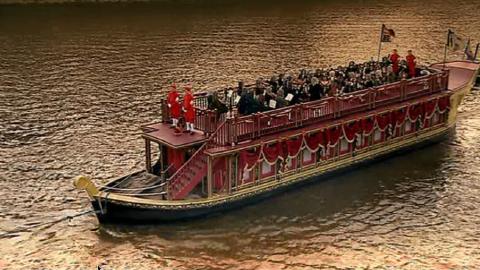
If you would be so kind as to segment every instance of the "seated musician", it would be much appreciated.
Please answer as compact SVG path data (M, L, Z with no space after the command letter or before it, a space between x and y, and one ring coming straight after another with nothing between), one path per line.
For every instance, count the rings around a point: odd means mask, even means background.
M242 92L242 94L239 101L237 105L239 114L244 115L249 115L260 111L260 106L259 101L255 99L253 94L253 90L247 90L245 87Z
M218 117L222 114L228 112L228 107L223 102L222 103L218 97L218 92L215 91L210 95L207 98L208 105L208 109L217 111L216 112Z
M284 95L284 91L283 89L279 89L277 92L276 99L275 97L276 105L275 109L281 108L285 107L289 105L288 101L286 100Z

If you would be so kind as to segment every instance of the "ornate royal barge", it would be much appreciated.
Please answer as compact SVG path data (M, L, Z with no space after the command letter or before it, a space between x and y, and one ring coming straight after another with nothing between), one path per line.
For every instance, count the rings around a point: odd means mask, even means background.
M458 108L463 98L472 89L478 74L479 64L468 61L458 61L430 65L430 74L352 93L348 96L334 96L248 116L222 115L207 109L207 96L201 93L195 95L196 118L195 127L202 132L178 136L170 127L170 118L166 103L162 100L162 121L142 127L145 144L146 169L117 179L101 187L97 187L89 178L81 176L75 180L75 186L86 191L100 222L140 223L170 221L192 218L241 206L267 197L298 185L324 178L346 169L396 153L436 142L446 137L455 126Z

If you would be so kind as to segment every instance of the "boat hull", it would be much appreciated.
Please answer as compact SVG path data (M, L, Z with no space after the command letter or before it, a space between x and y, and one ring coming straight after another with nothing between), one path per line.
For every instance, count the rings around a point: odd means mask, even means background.
M297 177L296 181L290 182L284 185L279 185L273 188L264 190L260 192L239 198L230 198L226 197L220 201L215 201L200 203L191 203L179 201L175 204L155 205L121 201L110 199L106 196L91 201L93 207L96 211L98 219L101 223L158 223L178 221L208 216L239 208L265 199L301 185L311 184L348 172L357 167L385 159L385 158L401 154L434 144L446 139L454 132L454 126L441 129L430 135L400 147L384 146L378 154L339 165L323 172L318 173L314 172L315 168L308 174ZM322 168L318 166L317 170Z

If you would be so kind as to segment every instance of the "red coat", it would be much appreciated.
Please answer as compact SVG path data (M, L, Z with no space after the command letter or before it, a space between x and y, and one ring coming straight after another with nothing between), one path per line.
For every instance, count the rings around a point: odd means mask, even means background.
M409 73L410 77L415 77L415 61L416 57L413 55L407 55L406 58L407 64L409 71Z
M400 56L396 53L395 53L391 55L390 56L390 60L392 63L392 68L394 73L398 73L399 71L399 60Z
M170 112L170 116L177 119L180 117L181 111L181 107L178 101L179 97L179 94L175 91L170 91L167 97L167 103L169 106Z
M185 121L191 123L193 123L195 119L195 109L193 105L193 95L189 92L187 92L184 97L184 102L183 106L185 111Z

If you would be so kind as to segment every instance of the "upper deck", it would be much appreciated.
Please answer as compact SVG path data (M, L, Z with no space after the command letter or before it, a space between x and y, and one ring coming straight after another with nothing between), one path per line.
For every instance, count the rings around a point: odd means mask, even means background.
M434 66L431 74L376 87L362 90L343 96L325 97L321 99L289 106L279 109L243 116L236 114L236 108L229 114L233 117L228 117L224 114L218 116L216 112L208 109L206 93L197 94L195 98L196 115L195 128L200 131L192 135L185 134L177 135L169 127L170 118L166 103L162 99L162 122L144 126L144 138L175 148L183 148L208 142L211 148L226 149L240 143L257 139L266 136L342 118L358 113L381 108L435 94L450 89L454 89L463 83L465 78L473 74L466 72L464 66L470 68L467 62L447 64L448 69L442 70L442 67ZM449 72L454 72L453 80L449 81ZM471 66L471 72L475 72L475 67Z

